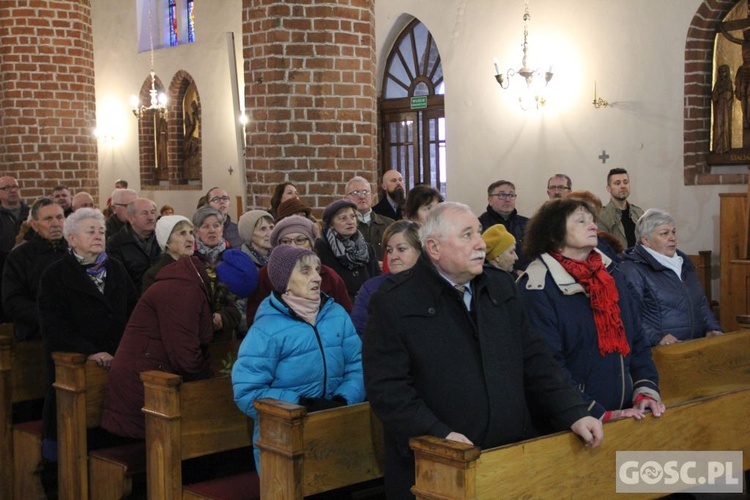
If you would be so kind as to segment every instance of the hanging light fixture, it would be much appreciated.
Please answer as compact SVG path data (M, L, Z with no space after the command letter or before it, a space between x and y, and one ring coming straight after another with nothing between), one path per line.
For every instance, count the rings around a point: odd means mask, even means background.
M168 111L167 106L168 99L165 93L159 93L156 88L156 76L154 68L154 56L153 27L151 2L149 2L148 20L149 28L150 58L150 67L151 87L149 91L150 97L150 102L149 106L141 104L138 96L132 95L130 99L133 113L139 120L147 111L153 110L161 118L166 120Z
M523 109L528 109L530 102L535 105L537 109L545 105L546 101L542 91L553 77L552 66L546 71L539 69L532 69L527 66L528 46L528 31L530 16L528 0L525 0L525 11L523 17L524 22L522 67L517 70L509 68L505 74L501 73L497 58L494 59L495 78L499 85L504 89L508 89L513 76L518 75L525 81L526 87L526 94L519 96L519 101ZM543 78L543 85L541 82Z

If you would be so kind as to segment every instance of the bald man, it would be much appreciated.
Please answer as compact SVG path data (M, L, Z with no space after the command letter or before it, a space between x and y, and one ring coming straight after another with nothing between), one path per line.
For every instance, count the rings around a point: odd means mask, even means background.
M378 203L371 208L377 214L395 220L400 220L403 218L402 209L405 198L405 193L403 179L401 173L395 170L389 170L383 174L381 186L383 195Z

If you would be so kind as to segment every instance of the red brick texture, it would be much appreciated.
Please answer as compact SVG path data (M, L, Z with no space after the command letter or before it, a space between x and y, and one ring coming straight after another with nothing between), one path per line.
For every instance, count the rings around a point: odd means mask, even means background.
M67 185L72 192L83 189L98 197L97 145L92 133L95 126L95 87L91 12L89 0L0 0L0 171L16 177L22 188L22 196L29 202L42 195L50 195L54 186L60 183Z
M714 42L719 25L727 14L736 4L736 0L704 0L698 9L687 32L685 51L684 112L684 185L731 184L746 184L749 177L745 174L726 174L712 173L711 168L706 161L706 156L710 149L712 70Z
M375 180L377 163L377 102L375 84L374 0L245 0L243 8L243 34L246 112L250 120L247 126L246 170L247 174L247 206L265 207L269 204L271 191L277 183L287 181L295 184L304 202L314 208L318 216L321 209L344 194L345 183L356 174Z

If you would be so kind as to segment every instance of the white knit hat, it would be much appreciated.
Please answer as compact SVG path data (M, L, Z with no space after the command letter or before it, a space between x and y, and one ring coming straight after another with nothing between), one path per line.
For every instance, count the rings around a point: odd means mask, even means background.
M180 215L171 215L167 216L163 216L158 219L155 230L156 238L160 248L162 251L166 250L166 246L170 236L174 228L179 222L184 221L188 222L192 227L192 222L187 217Z

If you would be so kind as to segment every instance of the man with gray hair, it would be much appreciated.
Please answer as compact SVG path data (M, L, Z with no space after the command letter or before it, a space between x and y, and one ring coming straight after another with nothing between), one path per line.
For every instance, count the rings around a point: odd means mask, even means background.
M566 380L542 338L531 329L522 308L514 281L510 273L483 266L486 246L481 237L482 225L466 204L446 202L432 209L420 231L424 251L412 270L388 277L371 299L366 333L363 338L363 366L367 395L373 410L384 425L386 449L385 478L387 498L411 498L410 486L414 484L414 458L408 444L410 437L429 435L489 448L530 438L537 434L531 424L533 415L547 423L552 430L572 429L590 447L599 446L602 438L602 422L588 415L587 408L580 395Z
M125 225L128 220L127 206L139 196L135 191L128 189L122 189L118 188L113 191L111 197L112 202L111 207L112 212L105 224L106 234L112 236L121 230Z
M118 260L124 265L134 284L139 294L142 290L142 278L146 271L160 259L161 251L155 237L156 216L157 210L155 203L149 199L137 198L128 204L126 211L128 220L119 232L107 238L106 251L109 256Z
M31 225L35 236L14 248L7 258L2 273L2 297L3 309L14 324L14 333L17 340L24 341L41 338L37 300L40 279L47 267L61 258L68 249L67 241L63 238L64 212L62 206L50 198L40 198L33 203L30 211Z
M356 214L358 221L358 226L357 228L367 242L370 243L375 250L379 261L383 262L383 255L382 240L385 229L395 220L375 213L372 208L372 193L370 183L363 177L359 176L355 176L346 184L346 198L354 202L357 206Z
M87 192L83 191L75 194L72 200L72 210L73 212L81 208L95 208L94 204L94 200L92 196Z

